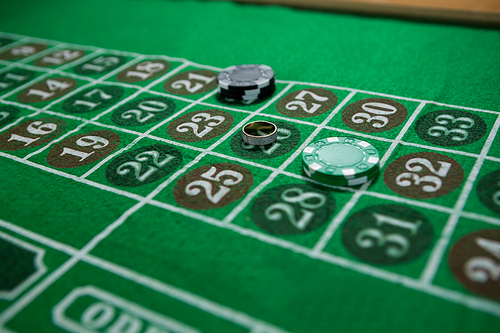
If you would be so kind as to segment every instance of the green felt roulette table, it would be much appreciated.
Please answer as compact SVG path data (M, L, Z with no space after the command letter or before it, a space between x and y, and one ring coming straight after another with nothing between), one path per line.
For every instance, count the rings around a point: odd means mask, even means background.
M0 332L63 332L158 333L173 332L496 332L500 327L500 64L500 31L490 28L403 20L214 1L36 1L0 3ZM340 137L347 144L367 142L378 151L380 169L362 174L374 180L364 184L324 184L322 176L310 178L304 171L302 151L313 143L327 140ZM253 63L271 65L276 75L273 95L254 101L237 101L218 94L217 74L231 65ZM240 131L246 123L262 120L276 124L278 140L262 147L244 143Z

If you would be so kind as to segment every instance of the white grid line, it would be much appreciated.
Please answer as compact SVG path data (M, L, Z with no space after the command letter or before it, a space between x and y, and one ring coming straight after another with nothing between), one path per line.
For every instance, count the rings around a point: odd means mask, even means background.
M2 73L13 69L20 68L30 70L36 72L46 73L47 72L51 70L50 68L42 68L29 65L17 62L11 62L0 60L0 64L2 62L6 65L8 65L5 67L0 69L0 73Z
M400 141L401 145L417 148L421 148L425 149L477 158L480 154L477 154L445 148L414 143L410 142ZM382 137L379 137L363 133L329 126L324 126L325 129L366 138L384 142L392 142L395 140ZM262 114L266 117L277 119L284 121L315 127L321 126L319 124L311 123L291 118L269 114ZM208 106L220 109L234 111L242 113L251 114L253 111L246 110L242 110L229 107L212 104L210 103L200 102L199 105ZM149 90L145 92L176 99L191 103L192 99L182 98L182 97ZM85 118L81 118L69 115L53 112L52 114L81 121L85 121ZM0 102L21 107L29 107L28 105L6 100L0 100ZM500 158L488 156L485 158L496 162L500 162ZM137 89L137 86L125 85L127 89ZM115 85L115 83L109 82L100 82L100 84L111 85ZM93 124L101 126L111 126L106 124L101 124L93 122ZM83 86L78 88L79 92L82 88L86 88L89 86ZM73 95L77 89L67 94ZM50 106L48 105L42 109L45 110ZM65 99L66 95L60 98ZM31 109L38 110L35 107ZM54 101L50 104L55 104Z
M41 112L52 115L84 122L88 121L90 124L127 133L135 135L143 135L143 133L111 125L88 120L84 118L51 111L43 109L37 109L28 105L24 105L20 103L8 101L2 101L3 103L17 106L27 108L31 110L37 111L36 115ZM407 146L412 146L430 150L442 151L471 157L478 157L479 155L435 147L417 144L414 144L401 141L400 144ZM180 146L187 149L198 151L202 151L204 149L187 145L183 143L152 135L147 135L146 138ZM273 171L277 170L275 168L241 159L232 156L220 154L215 152L210 152L209 154L237 161L269 170ZM310 180L309 178L301 176L284 171L280 173L296 178L306 180ZM382 139L378 137L372 137L373 139L386 142L393 142L393 139ZM324 185L329 187L355 191L351 189L352 188ZM491 160L496 162L500 162L500 158L490 157L486 157L487 160ZM0 130L1 132L13 126L12 123ZM349 134L354 135L359 135L355 132L351 131L345 131ZM325 129L338 130L336 128L325 126ZM199 105L211 105L203 102L199 102ZM277 117L285 121L288 120L283 117ZM245 113L251 113L251 111L245 111ZM314 126L317 124L309 124L308 125ZM28 116L31 117L36 114L32 114ZM186 101L193 102L190 100L186 99ZM389 197L396 198L394 196Z
M58 74L58 72L71 66L78 64L80 64L85 61L92 58L97 54L100 54L100 50L98 50L78 59L73 62L68 63L62 66L57 69L52 69L43 74L24 84L20 86L1 96L0 100L7 98L20 91L30 86L35 82L39 82L50 76L54 74ZM71 75L71 73L66 73L65 71L65 75L67 74Z
M477 157L480 155L457 150L456 150L433 146L429 146L415 143L400 141L402 145L413 147L450 153L472 157ZM385 142L393 142L393 140L364 133L328 126L325 125L324 128L339 132ZM316 127L321 126L318 124L309 122L298 119L285 117L271 114L265 114L266 117L278 119L285 121ZM211 103L200 102L199 104L221 109L224 109L244 113L251 114L253 111L239 109L222 105L211 104ZM179 96L151 90L147 90L148 93L184 101L189 103L193 100ZM112 85L116 85L132 89L136 89L139 87L131 85L118 82L101 82L101 84ZM465 108L458 106L451 106L449 107L461 108ZM494 160L494 157L488 157L488 159ZM85 77L78 77L82 79L89 79ZM68 73L60 71L63 75ZM4 102L13 103L10 101L6 101ZM333 88L338 88L334 86L330 86ZM22 103L17 105L22 106ZM178 67L174 70L177 71ZM167 73L171 75L171 72ZM434 103L433 101L428 103ZM144 89L142 87L138 88ZM54 104L55 101L51 103ZM73 92L68 93L72 94Z
M7 158L56 175L77 181L83 184L120 195L139 200L144 198L126 191L84 179L80 177L53 169L33 162L28 162L18 157L6 153L0 152L1 157ZM392 195L384 194L377 192L365 191L365 195L396 202L404 203L408 205L449 213L453 212L453 209L420 201L408 199L403 197ZM207 154L210 155L227 159L274 172L278 169L239 158L214 152L212 151ZM353 188L323 184L304 176L298 175L285 171L281 171L281 174L307 182L313 183L334 189L339 189L344 191L355 192L360 191ZM464 211L459 215L495 225L500 225L500 219L475 213ZM177 142L152 136L147 136L147 138L153 139L171 144L175 144L182 147L202 153L205 149L184 145ZM131 132L138 135L141 133Z
M343 90L372 95L394 99L404 100L419 103L432 104L452 108L457 108L465 110L482 112L494 114L500 114L500 111L494 111L476 108L455 105L437 102L437 101L424 100L388 94L369 91L337 86L333 85L305 82L294 81L280 80L276 80L276 82L281 83L293 83L297 85L307 85L311 86L327 88L332 89Z
M467 179L459 197L456 203L452 214L442 231L440 238L431 254L426 266L422 273L421 278L424 284L431 284L442 260L445 251L448 245L460 217L460 214L463 210L478 174L479 174L481 167L498 131L500 126L500 116L498 116L482 150Z
M139 89L134 93L97 115L90 120L79 118L83 123L78 126L73 130L66 133L62 136L52 141L40 149L28 155L24 159L26 160L44 151L49 148L55 143L59 142L70 135L79 131L88 124L119 107L137 96L141 93L147 91L150 86L152 86L183 69L187 64L179 66L175 69L164 75L151 83L145 87ZM130 65L139 62L145 58L140 56L135 59L133 59L120 66L109 73L96 80L92 80L92 82L77 89L76 90L80 91L94 85L101 84L105 80L126 68L130 67ZM45 106L42 110L46 110L54 104L66 99L73 95L70 93L60 98Z
M14 39L14 41L1 47L0 48L0 52L10 49L14 46L24 43L28 40L30 40L30 37L22 36L21 39L15 40L16 38L12 38L10 39ZM1 33L2 35L5 33ZM7 38L9 38L8 36Z
M355 205L370 185L371 181L361 186L359 191L355 193L352 197L337 214L314 247L312 251L318 253L322 251L338 228ZM422 101L417 107L399 133L379 162L380 168L384 166L386 162L389 158L420 112L426 104Z
M18 63L25 63L36 60L36 59L40 58L40 57L53 52L54 50L54 48L58 47L63 44L61 43L54 45L47 45L49 46L45 49L35 53L29 56L22 58L18 60L13 60L16 61Z
M437 286L431 286L420 283L420 281L372 267L370 265L354 262L345 258L339 257L326 253L315 254L308 249L290 242L276 239L264 234L259 234L251 230L246 230L238 226L230 224L224 224L220 222L212 222L213 225L238 232L243 235L254 237L269 244L276 245L286 249L291 250L296 253L305 255L311 258L326 262L367 275L384 280L391 283L400 284L406 287L456 303L500 317L500 304L493 301L483 299L475 296L465 295L456 291L450 290ZM101 258L89 254L82 257L82 261L129 280L142 285L153 290L158 291L158 286L164 283L129 269L113 263ZM17 233L23 236L34 240L44 245L68 254L77 253L76 249L32 232L11 223L0 220L0 226L6 229Z
M45 290L61 277L75 265L96 246L111 233L125 222L127 218L148 203L180 174L187 170L190 166L195 164L205 156L207 152L203 152L197 156L194 160L187 164L180 170L175 173L153 190L147 197L143 198L137 203L126 211L115 221L109 225L102 231L90 240L83 248L73 255L63 264L50 274L41 282L24 295L0 314L0 325L3 325L21 311ZM211 150L223 142L231 134L230 131L228 133L207 149ZM214 92L212 91L200 99L202 100L211 96ZM247 119L245 119L239 125L234 127L233 131L242 126ZM254 113L258 114L259 110ZM246 118L252 118L250 116Z
M79 131L90 122L86 120L83 120L82 124L79 125L72 130L67 132L54 140L53 140L43 147L27 155L24 159L27 160L33 156L37 155L49 148L56 143L62 141L66 138L75 133ZM121 71L125 68L129 67L131 62L134 63L137 61L132 60L113 70L109 73L98 79L86 85L84 85L80 88L84 89L100 83L107 78L112 76ZM137 92L125 98L119 102L115 104L110 108L103 111L99 114L90 120L98 119L101 115L105 114L111 110L127 102L134 97L140 93L140 89ZM57 102L58 103L67 99L74 94L67 94L45 106L43 109L47 109ZM138 62L143 58L138 57Z
M82 121L87 121L86 119L63 114L47 111L43 112L58 115L64 117L75 119ZM405 145L420 147L431 150L436 149L436 147L400 142ZM437 148L437 149L449 152L461 154L469 156L479 156L477 155L463 152ZM116 127L110 125L100 124L96 122L92 122L92 124L99 125L105 127L113 128L117 130L124 131L128 130ZM11 104L23 107L27 107L37 111L37 109L15 102L3 101ZM223 106L219 106L221 108L231 109L247 113L251 113L251 111L241 110L227 107ZM179 99L178 97L166 94L155 92L156 94L161 95L166 95ZM164 139L152 136L149 136L150 138L165 141ZM316 124L309 123L301 121L299 122L314 126L316 126ZM205 104L212 106L218 106L212 104L202 102L201 105ZM350 134L358 135L356 132L346 131ZM332 127L325 126L325 128L333 129L334 130L339 130ZM382 138L370 136L374 139L381 140ZM386 141L393 142L389 138L384 140ZM487 218L486 221L492 221L492 218ZM184 146L191 149L195 149L194 147ZM277 117L286 120L288 118L281 117ZM183 100L192 101L184 98L181 98ZM495 160L491 157L487 159ZM142 134L139 132L133 132L135 133ZM104 82L105 84L110 83L108 82ZM216 153L211 152L212 155ZM260 165L260 167L267 167ZM296 177L298 175L292 175ZM282 172L285 174L287 172Z
M82 178L86 178L110 160L119 154L130 149L140 141L144 138L148 137L149 134L157 129L166 123L195 106L198 105L198 101L194 101L176 113L165 119L145 132L138 135L138 137L125 147L118 151L117 151L103 159L85 174L80 177ZM213 91L202 98L207 98L211 96L217 92Z
M82 261L140 285L168 296L211 314L242 326L248 327L263 326L271 332L285 332L280 329L272 325L250 317L244 314L210 301L206 299L152 278L138 273L134 271L89 254L82 257ZM14 224L0 219L0 226L17 234L37 242L48 247L59 251L71 256L76 254L78 250L65 244L22 228Z
M251 329L260 328L264 328L265 332L274 333L284 333L284 330L257 319L253 318L246 314L221 305L194 294L182 289L180 289L148 276L141 274L129 269L92 255L87 255L82 257L82 261L116 275L175 299L179 300L199 309L226 320Z
M0 100L1 103L29 109L65 118L81 121L87 121L94 125L111 128L121 131L127 131L127 129L121 128L111 125L97 122L80 117L48 110L49 105L48 105L41 109L20 103L6 100ZM462 151L449 149L435 146L429 146L410 142L400 141L401 145L417 148L436 151L477 158L479 154L470 153ZM378 141L392 143L393 139L384 138L348 130L337 128L330 126L324 126L325 129L366 138ZM313 127L317 127L321 125L312 123L269 114L261 114L263 116L289 122L301 124ZM252 111L235 109L223 106L219 106L209 103L199 102L199 105L206 106L215 107L219 109L234 111L247 114L252 114ZM191 103L193 100L149 90L145 90L144 92L151 93L176 99ZM486 157L486 159L491 161L500 162L500 158L489 156ZM80 90L96 84L95 82L78 88ZM138 86L126 86L130 89L138 89ZM99 84L109 85L111 82L100 82ZM62 100L69 96L66 95L60 98ZM73 91L68 93L68 95L73 95ZM142 132L134 132L139 134ZM1 129L0 132L4 130L5 129ZM113 110L112 108L109 112Z
M148 204L187 216L199 221L210 224L215 226L229 229L243 236L252 237L268 244L273 245L328 262L362 273L394 283L400 283L406 285L414 285L419 287L413 289L424 291L432 295L436 294L433 290L440 287L430 286L426 289L415 280L407 277L376 268L367 264L360 263L326 253L316 253L304 247L291 242L276 238L266 234L232 224L226 224L214 219L192 211L153 200L150 200ZM478 305L483 298L475 298L475 306L469 306L465 299L461 293L462 299L456 299L446 294L440 297L451 301L490 313L500 317L500 308ZM85 180L80 180L81 183L99 188L140 201L145 199L145 198L122 191ZM60 173L61 176L79 181L79 178L68 174ZM40 168L50 172L55 170L38 165ZM19 228L9 228L4 225L1 226L13 231L18 232ZM453 295L457 292L450 291ZM0 153L0 157L4 153ZM24 236L28 237L24 232Z
M86 81L92 81L93 79L89 77L83 76L75 73L69 72L65 72L59 68L67 65L69 63L63 64L58 67L50 68L52 67L39 67L32 65L19 62L14 62L9 65L10 69L14 69L12 67L46 74L50 72L53 74L63 74L67 76L70 76L74 78ZM71 64L73 65L78 59L75 59ZM89 56L88 53L85 57ZM100 55L100 51L95 51L99 52Z
M3 45L5 46L0 47L0 53L1 53L6 50L8 50L14 47L15 46L20 45L26 42L26 40L29 40L29 37L25 37L21 39L13 42L9 44ZM7 66L4 68L0 69L0 73L2 73L5 69L5 71L10 69L13 63L13 62L6 60L1 59L0 62Z
M79 251L77 249L65 244L51 239L47 237L18 226L16 224L0 219L0 227L32 240L33 240L50 248L61 252L69 255L73 255Z
M234 218L247 206L254 197L258 194L279 175L281 171L285 170L288 165L293 162L302 151L320 132L324 127L320 125L310 134L308 138L304 140L302 144L295 151L290 157L285 160L276 171L272 172L270 176L253 190L245 196L245 197L224 219L224 223L231 223ZM322 125L327 124L351 99L356 93L350 93L329 115L323 122Z
M115 221L109 225L102 231L92 238L84 247L74 254L69 259L50 274L41 282L11 305L0 314L0 327L10 320L21 311L44 291L73 267L80 261L82 257L86 255L113 231L124 223L127 218L145 205L158 193L171 182L175 175L175 174L160 185L147 196L127 210ZM198 158L187 165L197 163Z
M91 79L89 83L81 86L66 94L58 99L56 99L51 102L44 107L43 106L43 110L48 110L54 105L59 103L64 100L68 99L73 96L87 88L94 86L98 84L102 84L104 80L105 80L133 64L141 61L142 59L140 56L120 66L114 70L96 80ZM60 72L65 76L66 72ZM138 89L135 86L134 89ZM77 78L79 78L77 74Z
M224 108L236 110L237 111L251 113L251 111L242 110L231 108L230 108L219 106L220 108ZM422 145L414 145L416 146L428 149L435 149L435 147L433 147ZM167 95L170 97L179 98L175 96L173 96L166 94L155 92L156 94L163 95ZM317 125L315 124L309 123L301 121L301 123L305 123L309 125ZM381 138L372 136L373 140L374 139L380 140ZM346 131L352 134L359 135L359 133L352 132ZM450 151L452 152L460 154L461 153L463 153L459 151ZM475 154L465 153L464 154L472 156L475 156ZM411 146L412 144L400 142L403 144L409 145ZM283 117L279 117L286 121L287 119ZM215 105L206 103L208 105L218 106L216 105ZM393 140L387 139L384 140L388 141L392 141ZM59 115L68 117L65 115L59 114ZM332 128L330 129L337 130L339 129ZM292 121L289 118L288 121ZM103 126L107 126L102 124L101 124ZM108 83L110 82L105 82ZM204 103L199 103L202 104ZM291 119L294 120L296 119Z
M423 102L427 104L432 104L452 108L457 108L465 110L483 112L495 114L500 114L500 111L496 111L462 106L444 103L435 101L418 99L407 97L376 92L351 88L332 85L318 83L286 80L276 80L277 83L281 83L288 84L313 86L334 89L350 91L395 99L400 99L419 103ZM147 57L160 57L169 61L187 62L191 65L197 67L204 68L216 71L221 71L222 68L196 63L188 60L184 58L172 57L161 55L151 55L139 54L131 52L109 49L105 48L106 52L115 52L115 53L134 57L143 55ZM53 45L62 44L69 47L77 47L93 51L97 50L102 48L85 45L64 42L56 41L33 37L28 37L10 33L2 33L1 34L7 37L12 36L11 38L22 38L26 41L37 41ZM11 43L5 46L13 45Z
M98 163L91 169L83 175L82 174L81 178L86 178L94 172L112 158L123 152L128 150L145 137L168 121L169 121L179 114L186 110L191 108L199 103L199 101L191 101L193 102L181 110L153 127L144 133L139 133L137 138L133 140L130 144L123 148L109 155ZM138 96L141 92L147 92L150 87L156 85L157 83L162 81L188 66L188 64L186 63L177 67L173 73L168 73L156 80L137 92L134 97ZM207 98L212 95L203 96L200 100ZM91 120L98 120L101 116L95 117ZM112 109L105 113L109 113L116 108L112 108Z
M42 112L40 110L36 110L36 111L28 115L20 117L11 123L7 124L7 125L0 129L0 133L9 129L15 126L25 119L27 118L36 116Z
M479 157L479 154L470 153L462 151L450 149L439 147L433 147L430 149L426 147L432 147L421 144L414 143L402 141L399 143L402 145L411 147L416 148L420 148L430 150L432 150L444 153L465 156L475 158Z
M21 311L45 290L67 272L96 246L112 232L126 221L126 219L149 202L169 184L174 179L180 174L187 170L190 166L195 164L205 156L207 152L203 152L192 161L184 166L182 169L175 173L151 192L148 196L142 199L136 204L121 215L120 218L109 225L101 232L93 238L80 250L62 265L49 275L41 282L4 311L0 316L0 325L3 325ZM234 132L238 128L253 116L248 116L224 136L207 149L211 150L215 148ZM212 92L201 98L201 100L210 96L215 92ZM256 116L267 104L255 112ZM279 98L280 96L275 97Z

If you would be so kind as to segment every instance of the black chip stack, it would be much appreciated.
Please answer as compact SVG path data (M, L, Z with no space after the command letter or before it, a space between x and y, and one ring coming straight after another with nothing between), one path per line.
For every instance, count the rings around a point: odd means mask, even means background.
M217 78L220 94L224 97L231 99L247 101L251 101L271 96L275 89L275 75L273 69L267 65L249 64L241 65L228 67L218 74Z

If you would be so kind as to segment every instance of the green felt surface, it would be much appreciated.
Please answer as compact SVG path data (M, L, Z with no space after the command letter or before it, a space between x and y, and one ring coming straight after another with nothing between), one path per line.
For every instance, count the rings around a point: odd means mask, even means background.
M445 103L490 109L498 106L498 97L495 92L500 83L498 59L500 51L500 33L496 30L437 24L428 24L381 18L372 18L307 11L271 6L260 6L211 1L149 1L117 0L74 2L50 0L42 4L37 1L2 2L1 23L2 31L146 54L164 54L224 68L234 64L255 62L268 64L274 68L279 77L300 81L324 83L429 100L438 100Z
M114 75L78 75L72 63L49 75L32 60L0 61L0 83L12 68L34 71L26 87L0 89L0 113L13 106L20 111L10 118L0 118L0 241L43 254L43 271L14 296L0 292L0 331L13 332L167 332L167 326L206 332L494 332L500 325L500 300L482 296L458 282L446 261L452 245L470 232L500 228L498 205L486 206L478 190L480 179L500 169L498 129L500 72L500 31L492 29L438 24L214 1L93 0L82 2L25 0L0 3L0 32L11 33L17 44L34 41L49 44L52 50L66 48L82 49L91 60L94 48L103 48L104 55L123 54L125 63L117 72L131 66L139 55L171 57L169 74L210 65L212 70L242 63L264 63L274 68L278 82L273 99L249 105L231 104L214 94L166 95L165 78L148 87L149 81L123 86ZM120 186L120 177L111 173L115 155L80 167L62 168L49 163L49 152L64 138L100 130L111 131L120 137L114 152L120 156L158 144L174 146L182 157L177 168L161 179L139 186ZM300 146L305 140L349 135L371 142L386 159L380 175L368 189L318 188L303 178ZM403 262L373 254L356 254L348 240L358 212L371 211L361 223L368 223L374 208L390 214L389 204L405 207L407 222L419 216L427 231L410 239L413 246L424 248L411 259ZM253 175L246 190L240 187L239 198L223 207L194 209L178 198L180 184L199 167L232 163L232 169ZM390 184L383 172L409 154L442 154L434 163L450 159L457 179L446 193L435 197L418 197ZM63 75L76 79L77 89L115 87L108 93L117 94L113 104L91 112L71 113L63 99L32 104L20 102L19 92L43 76L55 79ZM275 188L297 188L330 197L328 207L321 208L311 230L298 231L290 223L265 230L258 219L270 204L284 199ZM349 105L370 98L385 98L399 102L408 112L393 129L377 132L356 131L343 118ZM184 114L217 109L233 121L227 130L207 140L187 141L170 135ZM24 121L42 121L48 117L66 122L64 132L37 147L11 151L1 148L8 144L4 135ZM274 153L242 150L238 130L249 116L279 123L287 137ZM296 118L284 115L279 99L319 84L339 99L329 111L316 116ZM425 116L443 110L474 120L467 133L470 142L451 141L439 144L419 129ZM160 123L123 125L116 122L118 105L160 97L172 99L175 108ZM490 252L489 280L497 279L500 258ZM309 202L295 202L294 214L303 214ZM22 275L20 271L1 268L0 277ZM0 254L5 263L28 253ZM90 315L92 306L101 306L101 312ZM496 198L494 181L489 195ZM21 40L24 35L42 40ZM1 45L0 53L10 47Z

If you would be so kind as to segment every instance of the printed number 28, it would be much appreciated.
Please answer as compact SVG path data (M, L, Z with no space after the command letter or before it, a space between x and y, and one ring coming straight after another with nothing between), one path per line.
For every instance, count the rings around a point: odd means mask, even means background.
M302 189L294 187L286 190L282 193L281 198L284 202L274 203L265 210L265 214L266 218L272 221L280 221L283 217L283 212L285 214L292 225L299 230L304 230L310 223L314 216L314 210L319 208L324 205L326 201L326 197L320 193L312 192L304 192ZM300 211L302 215L300 218L297 218L293 204L298 204L300 207Z

